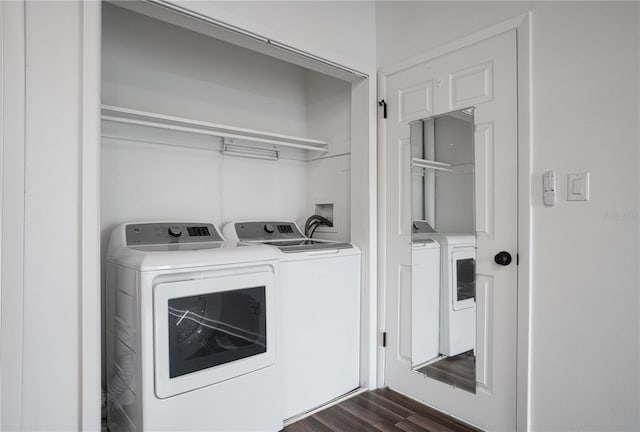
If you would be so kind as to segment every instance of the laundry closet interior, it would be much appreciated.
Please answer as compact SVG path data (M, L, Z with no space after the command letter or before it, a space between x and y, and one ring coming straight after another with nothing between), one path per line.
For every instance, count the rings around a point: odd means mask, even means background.
M367 146L368 140L360 127L358 144L352 142L353 130L366 122L352 122L352 96L355 86L366 81L366 76L316 59L307 54L297 54L273 41L262 43L236 29L225 28L146 2L103 3L102 8L100 197L101 201L101 260L105 262L111 234L121 224L173 221L211 223L220 229L231 221L295 221L303 230L306 218L317 214L330 220L333 226L317 226L314 238L359 244L352 234L352 221L366 211L352 201L352 149L354 145ZM110 322L105 311L109 289L103 264L102 287L102 386L108 385L107 341ZM354 328L345 331L366 332L359 324L361 306L356 302ZM354 350L367 350L366 344L356 344ZM358 273L356 292L361 291Z
M196 218L221 224L231 220L254 219L282 219L303 222L310 214L327 212L334 221L334 227L318 229L318 235L331 239L350 240L350 191L351 83L110 4L105 2L103 10L102 73L102 154L101 214L103 241L115 224L135 220ZM223 155L223 137L139 125L146 122L170 126L178 123L164 116L177 117L203 125L180 123L185 129L213 129L208 123L220 125L223 133L237 136L225 139L231 152L246 153L249 157ZM122 123L123 118L141 123Z

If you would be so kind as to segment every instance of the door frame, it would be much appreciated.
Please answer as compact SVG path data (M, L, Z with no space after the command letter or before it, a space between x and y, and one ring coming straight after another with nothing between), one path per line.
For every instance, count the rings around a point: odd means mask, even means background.
M81 156L81 241L79 246L81 250L81 290L80 295L81 319L81 354L80 423L82 430L101 431L101 425L101 306L100 282L101 276L100 249L100 105L101 95L101 13L102 3L98 2L82 2L82 12L81 69L82 73L81 94L81 135L82 139Z
M378 99L385 97L387 89L387 77L401 71L429 61L443 55L512 30L516 31L517 52L517 107L518 199L518 230L517 234L518 254L517 298L516 383L516 431L525 431L530 429L530 338L531 277L532 237L531 147L532 141L531 72L531 25L532 13L529 12L499 23L401 62L381 68L378 74ZM385 238L386 220L384 209L385 203L387 171L384 157L386 150L386 126L384 121L379 121L378 134L378 203L378 238ZM380 338L386 328L385 316L386 294L386 247L383 241L378 246L378 321ZM380 342L378 349L378 383L384 383L385 365L385 349Z

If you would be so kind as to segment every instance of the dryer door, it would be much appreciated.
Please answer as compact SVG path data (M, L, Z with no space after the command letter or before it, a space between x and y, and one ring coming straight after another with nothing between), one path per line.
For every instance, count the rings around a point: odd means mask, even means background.
M155 393L158 398L164 398L213 384L272 365L275 357L274 275L271 271L206 279L161 283L154 286L154 315Z
M475 281L476 277L475 264L475 248L472 246L461 248L454 248L451 253L452 277L452 310L457 311L475 307Z

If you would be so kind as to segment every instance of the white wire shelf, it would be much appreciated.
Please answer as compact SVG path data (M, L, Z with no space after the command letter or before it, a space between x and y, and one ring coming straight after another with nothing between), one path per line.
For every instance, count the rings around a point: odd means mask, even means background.
M449 172L453 172L453 168L452 164L447 163L443 162L439 162L431 160L427 160L418 158L412 158L411 163L412 167L416 167L435 170L440 171Z
M327 152L329 146L328 142L312 139L279 134L257 130L218 124L156 113L115 106L109 105L101 105L101 120L168 130L233 139L254 143L271 145L317 152Z

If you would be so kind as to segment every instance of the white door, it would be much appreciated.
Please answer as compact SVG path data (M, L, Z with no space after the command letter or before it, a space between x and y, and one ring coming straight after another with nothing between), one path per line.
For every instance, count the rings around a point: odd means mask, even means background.
M515 31L511 31L383 77L389 116L384 122L386 140L382 152L382 169L386 176L382 192L385 301L385 329L387 336L385 355L385 384L389 387L486 430L516 430L516 401L517 197L517 122L516 43ZM476 285L476 395L411 371L411 183L409 122L474 106L475 144L475 225L477 240ZM501 251L509 252L513 258L511 265L502 266L495 263L494 256Z

